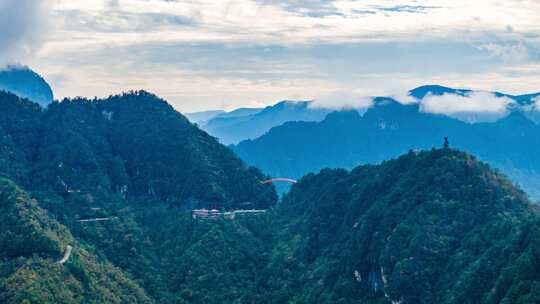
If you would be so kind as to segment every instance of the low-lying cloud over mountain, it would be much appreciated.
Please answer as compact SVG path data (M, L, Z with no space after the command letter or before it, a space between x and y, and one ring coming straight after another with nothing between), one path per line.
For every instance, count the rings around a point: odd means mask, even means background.
M347 109L365 109L371 106L373 102L371 97L364 96L348 92L336 91L336 92L316 98L310 103L309 107L313 108L336 109L334 110Z
M484 120L494 120L506 116L509 111L508 106L516 102L505 96L498 97L494 93L478 91L474 91L464 95L452 94L446 93L442 95L432 95L430 94L423 99L420 104L420 110L424 112L439 114L444 114L453 117L468 120L465 116L472 114L483 116Z
M540 96L536 96L538 97L534 98L534 103L533 103L536 110L539 111L540 111Z

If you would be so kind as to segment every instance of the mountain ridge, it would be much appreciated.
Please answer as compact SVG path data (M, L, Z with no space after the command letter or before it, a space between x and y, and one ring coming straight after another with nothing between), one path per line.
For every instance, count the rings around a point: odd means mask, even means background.
M7 91L37 103L42 107L45 108L53 102L53 91L47 82L38 74L26 66L8 66L0 69L0 90Z
M281 101L261 109L240 108L227 113L219 113L204 121L199 121L200 127L226 144L237 144L244 140L252 139L262 136L273 128L291 121L321 121L331 112L347 110L327 107L313 107L313 101ZM457 89L435 84L433 85L423 85L410 90L405 100L398 100L394 97L377 96L372 98L373 102L370 108L386 103L398 102L404 104L415 105L419 111L424 111L424 99L453 95L468 98L475 94L491 94L496 98L506 98L511 102L505 106L506 113L481 113L471 112L444 114L471 123L490 121L495 121L504 117L508 114L516 111L526 113L527 117L536 123L540 122L540 114L535 111L535 100L540 97L540 92L518 95L469 89ZM201 116L207 112L198 112ZM485 97L472 96L476 99ZM192 113L188 115L197 115L197 113ZM341 100L335 100L338 104ZM286 115L282 111L288 112ZM363 107L362 112L366 111Z
M538 259L533 251L538 241L538 214L523 192L515 188L510 181L470 155L453 149L444 148L425 151L411 151L397 158L375 165L363 165L350 170L328 169L306 175L285 196L280 208L286 220L277 225L287 232L279 245L293 252L293 265L299 265L300 280L286 287L302 286L289 292L295 301L303 303L325 302L402 303L531 303L538 297L531 289L520 289L515 283L521 279L513 277L521 266L516 260ZM537 280L536 266L528 265L532 267L523 277L528 277L532 283Z
M311 101L281 101L271 106L268 106L262 109L247 109L241 108L237 110L242 113L232 115L235 111L218 115L211 119L204 125L200 127L210 134L218 138L222 143L227 144L236 143L247 138L255 138L262 135L273 127L289 121L321 121L330 110L311 108Z

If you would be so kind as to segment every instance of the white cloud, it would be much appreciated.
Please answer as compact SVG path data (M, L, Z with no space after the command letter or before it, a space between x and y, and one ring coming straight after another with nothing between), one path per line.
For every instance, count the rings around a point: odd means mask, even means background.
M400 91L389 95L391 96L390 97L402 104L410 104L417 103L420 101L414 97L410 95L408 91Z
M534 104L533 102L535 110L540 111L540 96L538 96L533 100Z
M336 91L314 99L310 106L314 108L337 109L365 109L369 107L374 103L372 98L348 92L340 91Z
M0 66L9 63L15 63L23 60L37 51L41 46L44 41L48 26L48 13L50 10L50 3L46 0L0 0Z
M126 39L130 43L141 43L147 41L159 41L238 42L257 44L273 43L280 44L301 43L379 41L405 40L412 37L417 40L438 38L469 39L475 40L479 35L495 31L508 35L524 32L538 31L537 13L540 9L540 3L532 0L526 5L519 1L506 1L504 5L495 0L472 1L438 0L417 0L412 7L410 1L402 0L386 1L382 6L380 0L357 1L353 0L338 0L329 5L313 5L311 1L295 1L286 5L279 1L243 0L223 0L175 1L153 0L94 0L57 0L55 7L60 23L68 25L74 10L91 15L91 20L95 20L94 30L101 33L98 41L103 44L127 43L124 39L118 40L118 36L99 29L112 28L130 30L130 25L144 23L153 33L138 36L138 39ZM154 23L146 21L136 22L137 16L143 19L149 14L174 16L193 21L193 26L164 24L160 18L155 18ZM68 41L79 31L87 31L93 24L83 23L76 27L66 29L60 40ZM496 46L485 42L485 48L498 52ZM422 12L422 18L418 18L418 12ZM507 31L510 23L513 31Z
M538 90L540 75L536 66L540 46L539 1L461 0L335 0L326 5L324 1L240 0L20 0L0 0L1 4L26 9L22 19L30 19L40 10L28 4L53 2L54 31L37 55L23 62L52 80L56 96L105 96L129 88L146 88L166 98L182 110L198 110L246 105L253 100L266 104L282 99L310 99L316 96L323 96L319 102L335 102L328 92L339 90L357 92L351 97L342 96L336 107L367 104L365 96L388 96L393 88L408 89L427 83L437 83L453 87L467 87L516 93ZM240 49L254 47L267 48L271 51L237 53L228 56L198 52L197 45L213 45ZM15 45L31 45L29 53L17 48L9 54L30 54L41 46L38 40L25 38L27 42ZM0 20L0 62L4 49L5 31L4 20ZM404 103L416 102L405 93L390 95ZM41 26L33 26L29 37L40 37ZM358 45L370 51L352 52L350 45ZM227 62L239 69L234 71L222 62ZM444 44L434 51L430 44ZM312 51L300 52L296 50L311 47ZM415 45L403 49L402 44ZM163 48L175 48L173 53Z
M464 96L453 94L445 94L438 96L432 95L428 95L421 101L420 106L421 111L430 113L443 114L470 122L484 121L489 120L494 120L504 116L508 113L508 105L515 103L512 99L505 97L500 97L488 92L476 91Z

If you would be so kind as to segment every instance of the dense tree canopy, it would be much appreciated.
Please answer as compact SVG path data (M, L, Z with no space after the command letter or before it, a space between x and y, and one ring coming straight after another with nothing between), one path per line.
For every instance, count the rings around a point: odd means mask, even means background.
M146 92L134 92L101 100L74 99L53 104L45 111L27 101L10 94L0 94L0 137L0 303L380 303L536 303L540 301L540 219L525 194L500 174L470 155L448 148L409 153L381 164L360 166L352 170L330 169L304 176L278 204L272 186L259 183L265 177L256 169L245 166L233 153L193 125L163 101ZM268 209L267 213L237 216L233 219L193 219L189 210L199 207L216 207L224 210L258 208ZM68 244L74 251L64 265L57 263ZM91 222L80 222L80 219L105 218L110 220Z

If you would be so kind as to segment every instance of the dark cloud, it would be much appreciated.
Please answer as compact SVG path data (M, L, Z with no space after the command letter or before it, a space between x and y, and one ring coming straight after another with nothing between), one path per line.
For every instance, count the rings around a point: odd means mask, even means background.
M23 59L37 51L44 41L48 26L48 21L49 4L47 0L0 0L0 65L5 65L6 63L22 61Z

